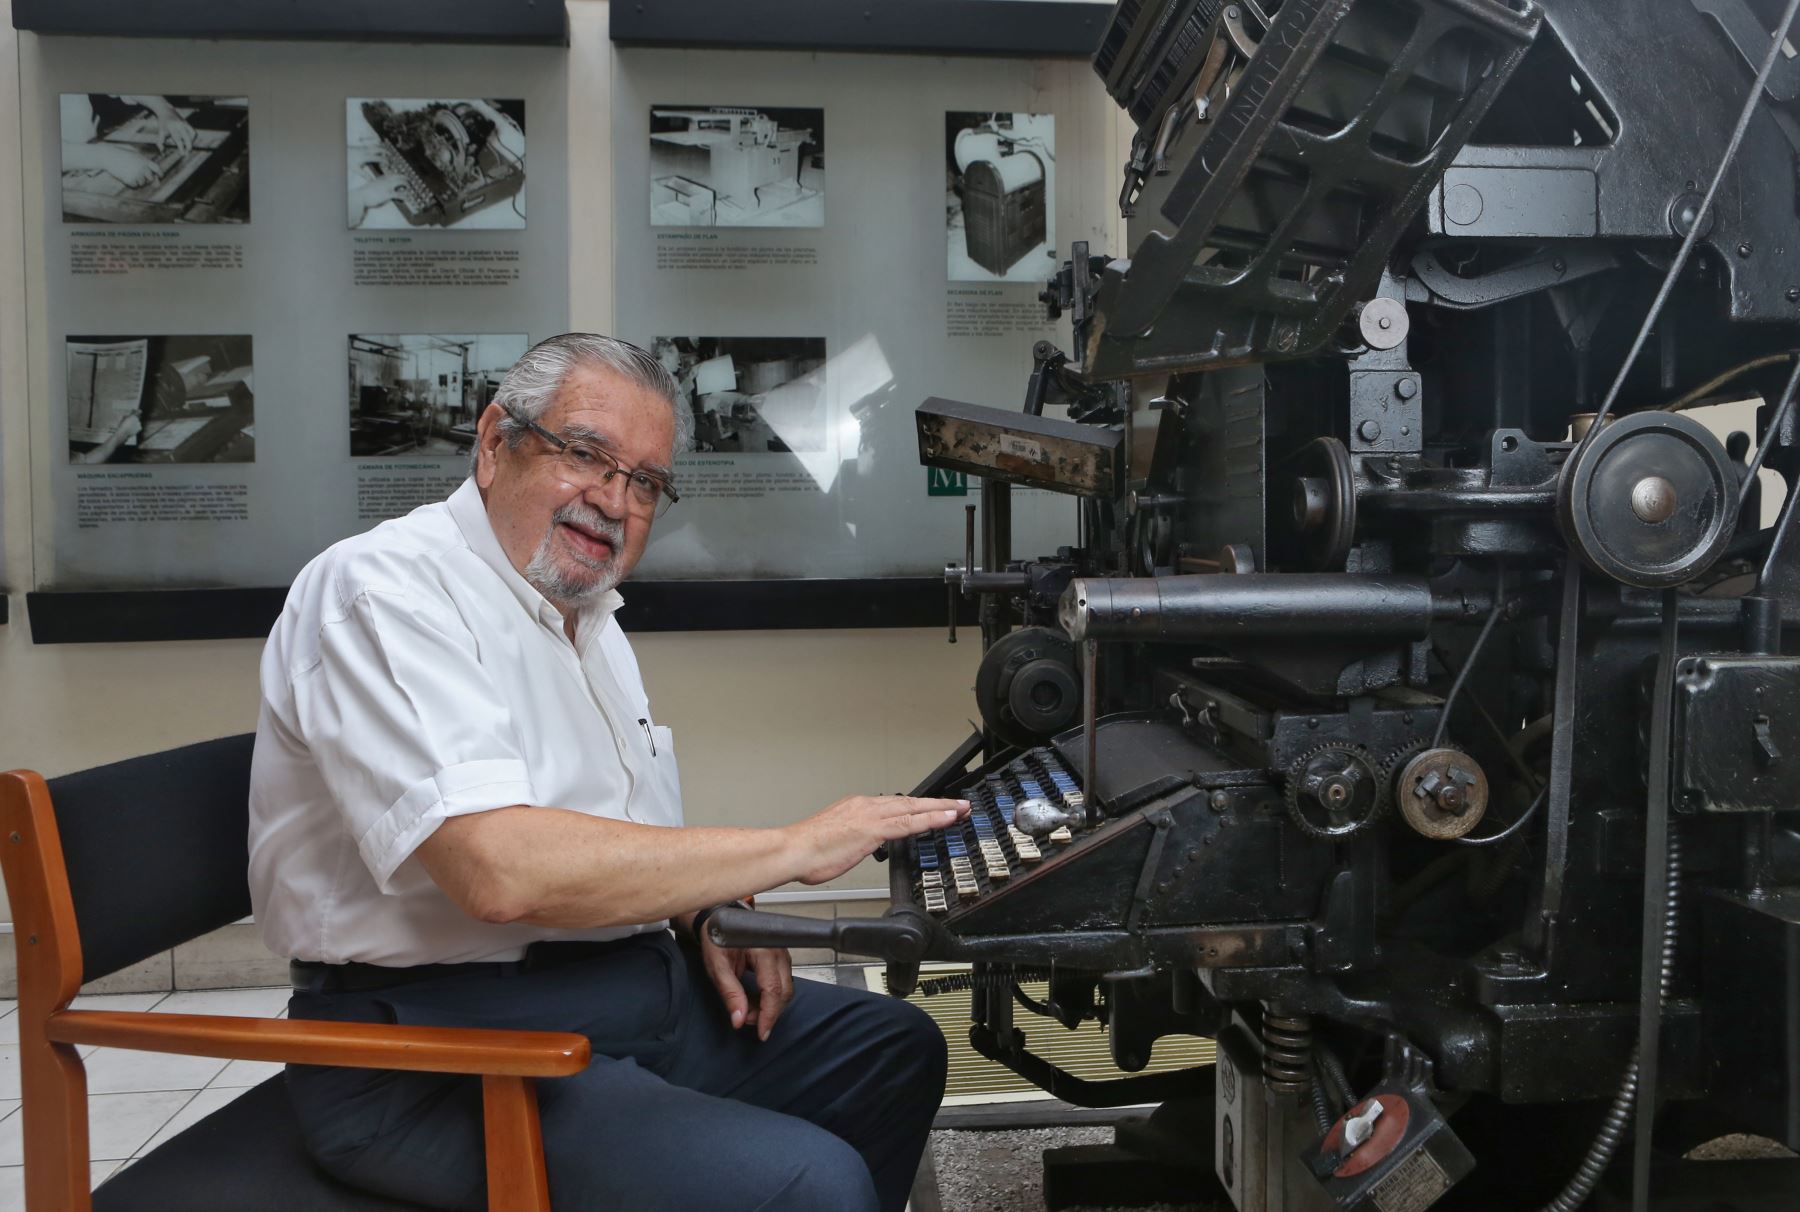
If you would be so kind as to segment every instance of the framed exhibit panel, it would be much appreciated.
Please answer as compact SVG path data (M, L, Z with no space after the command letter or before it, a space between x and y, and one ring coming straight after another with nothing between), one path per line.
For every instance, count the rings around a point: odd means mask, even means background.
M301 10L137 5L118 0L16 0L28 330L23 362L30 412L31 635L39 643L264 635L297 569L329 544L447 493L464 477L476 420L517 351L568 326L571 275L610 272L620 335L653 349L678 377L702 444L682 465L682 505L662 522L630 595L636 628L934 624L943 618L942 563L960 554L963 510L977 486L918 466L910 414L930 394L1007 405L1022 397L1033 341L1056 336L1035 302L1037 286L1079 238L1109 247L1117 119L1086 62L1107 6L1030 0L908 0L850 15L821 0L698 0L691 6L611 5L610 98L571 114L563 5L484 0L400 8L322 0ZM1074 540L1073 503L1022 491L1014 504L1021 553ZM570 150L610 147L607 206L570 194ZM611 210L611 265L571 263L572 222Z
M20 43L27 229L41 235L41 251L28 264L28 304L39 317L28 353L33 433L35 588L57 599L65 616L88 595L180 589L279 592L307 560L335 541L445 494L465 476L477 418L505 370L531 340L568 327L566 53L559 47L198 41L121 39L35 36ZM200 634L229 633L242 597L194 602ZM267 627L267 616L240 624L249 635Z
M1022 403L1036 341L1068 338L1046 319L1037 294L1077 240L1111 246L1117 154L1114 109L1085 60L879 55L625 45L615 55L612 106L618 334L652 349L676 377L695 422L696 451L677 460L681 502L659 522L637 577L664 584L747 580L772 586L815 583L853 612L857 593L929 592L925 623L944 618L943 565L962 556L965 507L978 503L977 484L919 465L913 409L931 395L1012 408ZM1046 553L1077 540L1075 499L1043 492L1014 492L1015 551Z

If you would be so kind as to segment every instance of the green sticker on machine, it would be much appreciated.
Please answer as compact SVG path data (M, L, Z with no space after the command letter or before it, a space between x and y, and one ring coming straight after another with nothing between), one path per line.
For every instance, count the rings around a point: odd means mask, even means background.
M932 467L927 467L927 490L929 496L965 496L969 493L966 473Z

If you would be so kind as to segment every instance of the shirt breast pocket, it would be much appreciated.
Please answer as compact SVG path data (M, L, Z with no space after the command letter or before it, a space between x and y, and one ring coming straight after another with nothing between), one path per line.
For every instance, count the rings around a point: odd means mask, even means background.
M680 826L683 820L679 781L672 730L667 726L655 725L650 728L654 751L643 786L638 815L640 820L650 824Z

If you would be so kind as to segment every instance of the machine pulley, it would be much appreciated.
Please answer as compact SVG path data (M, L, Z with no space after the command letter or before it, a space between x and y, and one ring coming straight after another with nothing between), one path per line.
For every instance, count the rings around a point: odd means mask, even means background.
M1733 535L1739 476L1722 445L1698 422L1683 414L1654 410L1617 418L1576 448L1561 474L1558 492L1559 522L1564 538L1590 568L1623 584L1647 589L1668 588L1694 579L1715 564Z

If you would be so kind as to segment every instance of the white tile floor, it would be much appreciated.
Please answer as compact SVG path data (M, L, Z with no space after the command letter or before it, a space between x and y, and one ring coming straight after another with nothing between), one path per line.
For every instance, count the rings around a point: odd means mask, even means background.
M89 1083L90 1149L93 1184L281 1069L278 1065L82 1047ZM289 990L271 988L193 992L87 996L75 999L74 1008L284 1017ZM22 1153L17 1041L16 1002L0 1001L0 1212L23 1210Z
M82 1047L89 1083L90 1150L93 1185L281 1070L281 1065ZM101 995L76 998L72 1008L284 1017L289 990L284 987L191 992ZM16 1015L16 1002L0 999L0 1212L22 1212L24 1206ZM831 968L802 968L796 974L828 981L836 979Z

